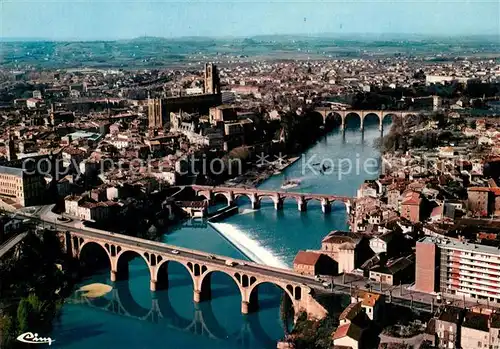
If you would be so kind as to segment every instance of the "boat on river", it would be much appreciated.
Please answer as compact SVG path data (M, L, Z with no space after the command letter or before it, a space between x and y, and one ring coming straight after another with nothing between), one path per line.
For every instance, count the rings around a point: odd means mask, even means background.
M299 186L301 182L300 180L285 180L282 185L281 188L282 189L290 189Z

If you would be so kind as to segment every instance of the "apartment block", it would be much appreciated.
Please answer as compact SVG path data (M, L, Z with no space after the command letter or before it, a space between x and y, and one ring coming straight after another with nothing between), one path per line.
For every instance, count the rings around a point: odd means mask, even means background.
M416 255L416 288L421 291L428 292L438 291L445 295L464 296L468 298L486 300L493 302L500 303L500 249L497 247L481 245L457 240L426 237L417 242Z
M21 168L6 166L0 166L0 198L9 199L13 201L13 202L22 206L30 206L40 204L43 199L46 184L43 176L36 174L30 174Z

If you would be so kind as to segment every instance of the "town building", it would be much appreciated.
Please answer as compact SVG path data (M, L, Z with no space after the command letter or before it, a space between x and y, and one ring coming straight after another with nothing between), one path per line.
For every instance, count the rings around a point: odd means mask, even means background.
M421 221L421 214L422 200L420 196L420 193L412 191L407 191L404 195L403 199L401 203L401 212L400 210L401 217L405 218L412 222L416 223Z
M310 251L299 251L296 256L293 263L294 270L300 273L307 275L335 275L337 272L337 263L333 259L328 256L324 254Z
M467 198L467 205L468 211L472 213L473 216L487 216L490 211L490 202L492 197L491 193L490 188L486 187L468 187L467 190L468 197Z
M479 349L484 348L484 349L493 348L490 344L489 336L490 338L489 327L489 314L478 313L471 311L467 311L464 317L461 328L460 343L463 348L475 348Z
M348 273L359 267L367 259L373 254L369 246L368 240L362 235L354 233L341 231L331 231L322 241L321 248L321 252L333 258L338 264L338 273Z
M460 343L461 335L460 336L461 325L463 318L463 309L454 307L446 306L440 313L436 318L435 321L436 346L439 348L448 349L461 349Z
M490 302L500 303L500 257L498 247L471 243L454 239L425 237L417 242L416 255L416 289L423 292L440 292L444 295L463 297L470 299L486 300Z
M152 98L154 99L149 98L148 101L148 122L149 128L161 129L163 126L163 116L164 116L163 112L162 99L158 98Z
M6 166L0 166L0 198L10 200L12 201L8 203L17 204L23 206L29 206L41 204L43 200L46 188L46 183L43 176L32 171L28 171L21 168Z

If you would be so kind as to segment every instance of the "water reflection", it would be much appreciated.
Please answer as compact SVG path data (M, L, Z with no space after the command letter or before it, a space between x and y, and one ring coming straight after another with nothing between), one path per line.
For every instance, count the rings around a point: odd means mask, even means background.
M134 299L128 281L116 282L110 293L102 297L91 299L77 292L69 299L67 303L77 304L125 317L161 326L214 340L221 340L233 342L240 348L255 348L255 343L259 343L260 347L274 347L277 338L272 338L264 329L261 323L261 317L258 313L245 316L240 316L241 322L240 328L232 331L222 325L214 314L212 301L203 302L198 304L194 303L192 316L188 318L178 313L175 309L172 295L168 290L151 293L149 307L144 307ZM261 301L259 307L261 311L272 310L279 306L280 296L273 295Z

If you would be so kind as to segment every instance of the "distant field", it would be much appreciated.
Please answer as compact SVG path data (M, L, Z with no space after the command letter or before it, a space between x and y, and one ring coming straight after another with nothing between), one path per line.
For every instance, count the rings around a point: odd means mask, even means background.
M458 57L475 57L500 58L500 43L495 37L451 39L376 40L360 39L338 39L322 37L293 37L272 36L246 39L223 39L195 38L179 39L141 38L132 40L75 42L25 41L0 41L0 68L24 68L28 67L49 68L79 68L83 67L104 68L146 68L184 66L206 61L218 62L223 64L256 60L296 59L303 60L354 58L379 58L385 56L401 56L422 57L431 60L449 60Z

